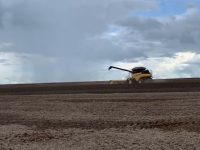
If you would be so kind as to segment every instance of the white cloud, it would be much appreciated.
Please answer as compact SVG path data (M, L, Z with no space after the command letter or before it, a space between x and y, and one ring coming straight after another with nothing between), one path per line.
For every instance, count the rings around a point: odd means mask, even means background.
M17 81L19 76L19 74L17 74L20 67L20 61L16 56L14 53L8 53L0 52L0 75L1 83L5 84L8 83L15 83L19 82ZM2 60L4 61L1 61Z
M175 56L169 57L161 57L149 58L135 62L117 62L112 65L117 66L118 66L122 68L129 69L140 66L144 66L153 71L154 78L169 78L188 77L193 77L195 72L196 72L200 73L200 70L197 70L197 68L191 65L196 63L199 64L200 62L200 53L196 53L188 51L189 52L179 52L174 55ZM122 78L126 74L128 74L123 72L118 72L118 78Z

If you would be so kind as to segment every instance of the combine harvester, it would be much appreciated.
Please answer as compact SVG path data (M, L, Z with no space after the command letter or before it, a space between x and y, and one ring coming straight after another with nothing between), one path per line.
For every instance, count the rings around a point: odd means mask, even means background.
M152 74L149 70L144 67L136 67L131 70L124 69L117 67L111 66L107 69L109 70L113 69L112 68L128 72L132 75L131 76L125 80L112 80L111 79L110 84L125 84L129 83L127 84L138 83L142 83L148 81L152 81Z

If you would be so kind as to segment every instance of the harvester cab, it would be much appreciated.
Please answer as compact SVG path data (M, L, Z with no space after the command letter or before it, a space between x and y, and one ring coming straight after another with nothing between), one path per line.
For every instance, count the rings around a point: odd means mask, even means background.
M123 71L129 72L131 75L131 77L129 78L127 78L127 82L130 84L132 84L134 82L141 83L147 80L151 80L152 78L152 74L149 70L144 67L136 67L131 70L129 70L117 67L111 66L107 69L110 70L113 68L116 69Z

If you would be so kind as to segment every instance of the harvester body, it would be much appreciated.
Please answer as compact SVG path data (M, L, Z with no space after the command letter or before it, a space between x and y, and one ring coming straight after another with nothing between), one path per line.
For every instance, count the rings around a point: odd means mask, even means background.
M109 70L113 68L116 69L128 72L132 75L127 79L127 82L130 84L136 82L141 83L147 80L151 80L152 78L152 74L149 70L144 67L136 67L131 70L129 70L117 67L111 66L108 68ZM114 82L113 80L112 83Z

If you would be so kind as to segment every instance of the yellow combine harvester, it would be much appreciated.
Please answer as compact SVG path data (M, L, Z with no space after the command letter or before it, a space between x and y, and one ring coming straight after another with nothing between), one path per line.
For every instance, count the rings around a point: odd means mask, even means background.
M116 69L128 72L131 74L131 77L127 78L127 80L126 81L122 80L116 80L109 82L112 84L128 83L131 84L135 82L137 83L141 83L147 80L152 80L152 74L149 70L144 67L136 67L131 70L124 69L112 66L111 66L107 69L109 70L113 68Z

